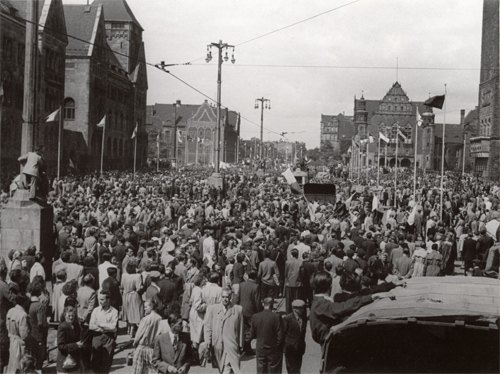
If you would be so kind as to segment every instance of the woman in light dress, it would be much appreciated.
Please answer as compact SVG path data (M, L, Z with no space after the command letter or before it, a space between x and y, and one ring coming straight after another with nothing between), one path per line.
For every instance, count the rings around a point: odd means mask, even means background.
M144 290L141 273L136 274L137 261L131 259L126 266L126 272L122 274L121 283L121 288L123 292L123 321L128 322L128 332L131 337L134 337L135 332L139 323L144 316L143 303L141 295L143 294Z
M201 275L197 275L194 279L194 286L191 295L191 307L189 316L189 320L191 341L194 349L197 349L199 345L203 340L203 325L206 309L206 304L203 299L202 292L202 287L204 279Z
M144 307L146 316L141 320L134 340L134 348L135 346L133 364L134 374L154 374L158 371L153 367L152 359L155 339L158 335L160 322L162 318L157 311L157 305L154 299L150 299L144 303Z

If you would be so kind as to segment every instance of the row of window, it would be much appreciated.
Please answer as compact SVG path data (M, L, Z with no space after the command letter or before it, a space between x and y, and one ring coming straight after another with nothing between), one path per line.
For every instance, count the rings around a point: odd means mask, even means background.
M386 104L381 104L380 106L380 110L383 111L393 111L391 110L398 111L412 111L413 109L412 105L411 104L403 105L399 105L393 104L395 105Z
M479 132L479 136L491 136L492 132L492 126L491 117L487 117L489 118L485 118L481 119L480 124Z

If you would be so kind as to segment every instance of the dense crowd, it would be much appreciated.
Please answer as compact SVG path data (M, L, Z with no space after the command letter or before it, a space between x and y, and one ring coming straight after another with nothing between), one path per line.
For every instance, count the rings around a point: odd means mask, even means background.
M315 343L322 344L330 328L361 307L379 298L391 298L390 289L404 286L407 278L425 276L450 276L457 273L456 262L461 261L463 275L498 277L500 246L495 232L488 231L487 223L500 217L498 189L469 176L447 175L442 208L437 178L431 174L418 174L417 197L413 195L411 172L400 172L403 180L395 191L391 174L383 174L380 190L375 188L376 174L366 171L364 187L355 187L346 170L334 169L320 180L337 184L337 201L306 201L301 195L292 195L278 171L261 177L246 169L226 169L222 188L214 188L207 183L209 170L185 170L160 173L110 173L67 177L53 181L47 199L54 208L54 253L40 252L34 245L24 251L13 250L0 263L0 316L1 369L8 373L39 373L47 356L49 323L57 326L57 372L83 372L108 373L111 369L118 331L118 321L123 321L135 349L130 355L134 373L187 373L192 365L212 365L222 373L240 373L241 355L254 356L258 373L282 373L283 363L288 373L299 373L306 348L305 336L308 325ZM5 202L10 193L5 191L3 197Z

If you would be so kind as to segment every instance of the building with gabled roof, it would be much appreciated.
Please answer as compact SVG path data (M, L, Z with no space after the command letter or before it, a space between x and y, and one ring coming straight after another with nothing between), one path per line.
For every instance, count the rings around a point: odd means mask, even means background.
M112 0L102 1L96 0L90 5L65 5L64 10L67 21L68 34L77 37L70 40L66 55L66 97L64 103L64 120L65 128L83 135L84 143L70 141L66 144L68 156L77 169L99 169L101 160L101 152L104 143L104 170L133 168L134 153L137 148L137 167L145 165L147 158L147 135L145 130L146 114L147 78L145 62L145 53L142 35L143 30L125 0ZM96 125L105 117L106 124L105 129ZM138 130L136 139L131 138L136 126Z
M146 122L149 141L148 159L152 167L155 167L159 151L161 164L165 165L166 161L173 163L175 159L174 147L177 151L177 162L178 166L189 165L213 165L215 161L214 143L216 138L216 108L210 106L206 99L201 105L183 104L178 100L175 104L156 104L148 106ZM236 163L237 157L241 119L239 113L227 109L221 109L221 122L220 158L221 162Z

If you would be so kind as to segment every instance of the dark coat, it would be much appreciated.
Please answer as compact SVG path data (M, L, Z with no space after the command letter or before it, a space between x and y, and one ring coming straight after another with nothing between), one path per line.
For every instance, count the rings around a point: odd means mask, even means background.
M177 344L177 348L175 351L168 332L160 335L155 340L152 361L153 364L160 374L166 374L170 365L177 369L184 367L186 372L189 368L188 357L189 359L188 350L188 346L180 336Z
M283 341L283 331L281 318L278 314L274 313L268 309L265 309L261 312L256 314L252 317L251 328L251 339L256 339L256 349L257 355L262 356L269 355L282 349Z
M307 321L304 317L302 320L302 326L300 326L294 313L293 312L283 316L284 345L284 352L295 353L302 356L305 352L306 345L305 341L305 337L307 325Z
M255 314L263 310L260 293L260 288L258 284L254 281L249 280L241 283L239 288L237 304L241 305L243 310L243 316L251 318Z
M57 356L57 372L64 372L62 373L77 371L81 370L81 362L80 349L77 345L76 342L80 341L80 328L78 323L71 325L69 322L65 321L59 325L57 332L58 355ZM74 369L69 370L62 367L65 360L69 353L72 356L78 364Z
M121 306L122 306L122 297L120 291L120 287L118 281L113 277L108 277L103 281L102 286L102 292L108 292L110 295L110 302L111 306L115 308L118 312L119 311Z
M462 250L462 257L464 261L472 261L475 259L476 255L476 247L477 243L475 239L470 238L468 238L464 240L464 242Z

